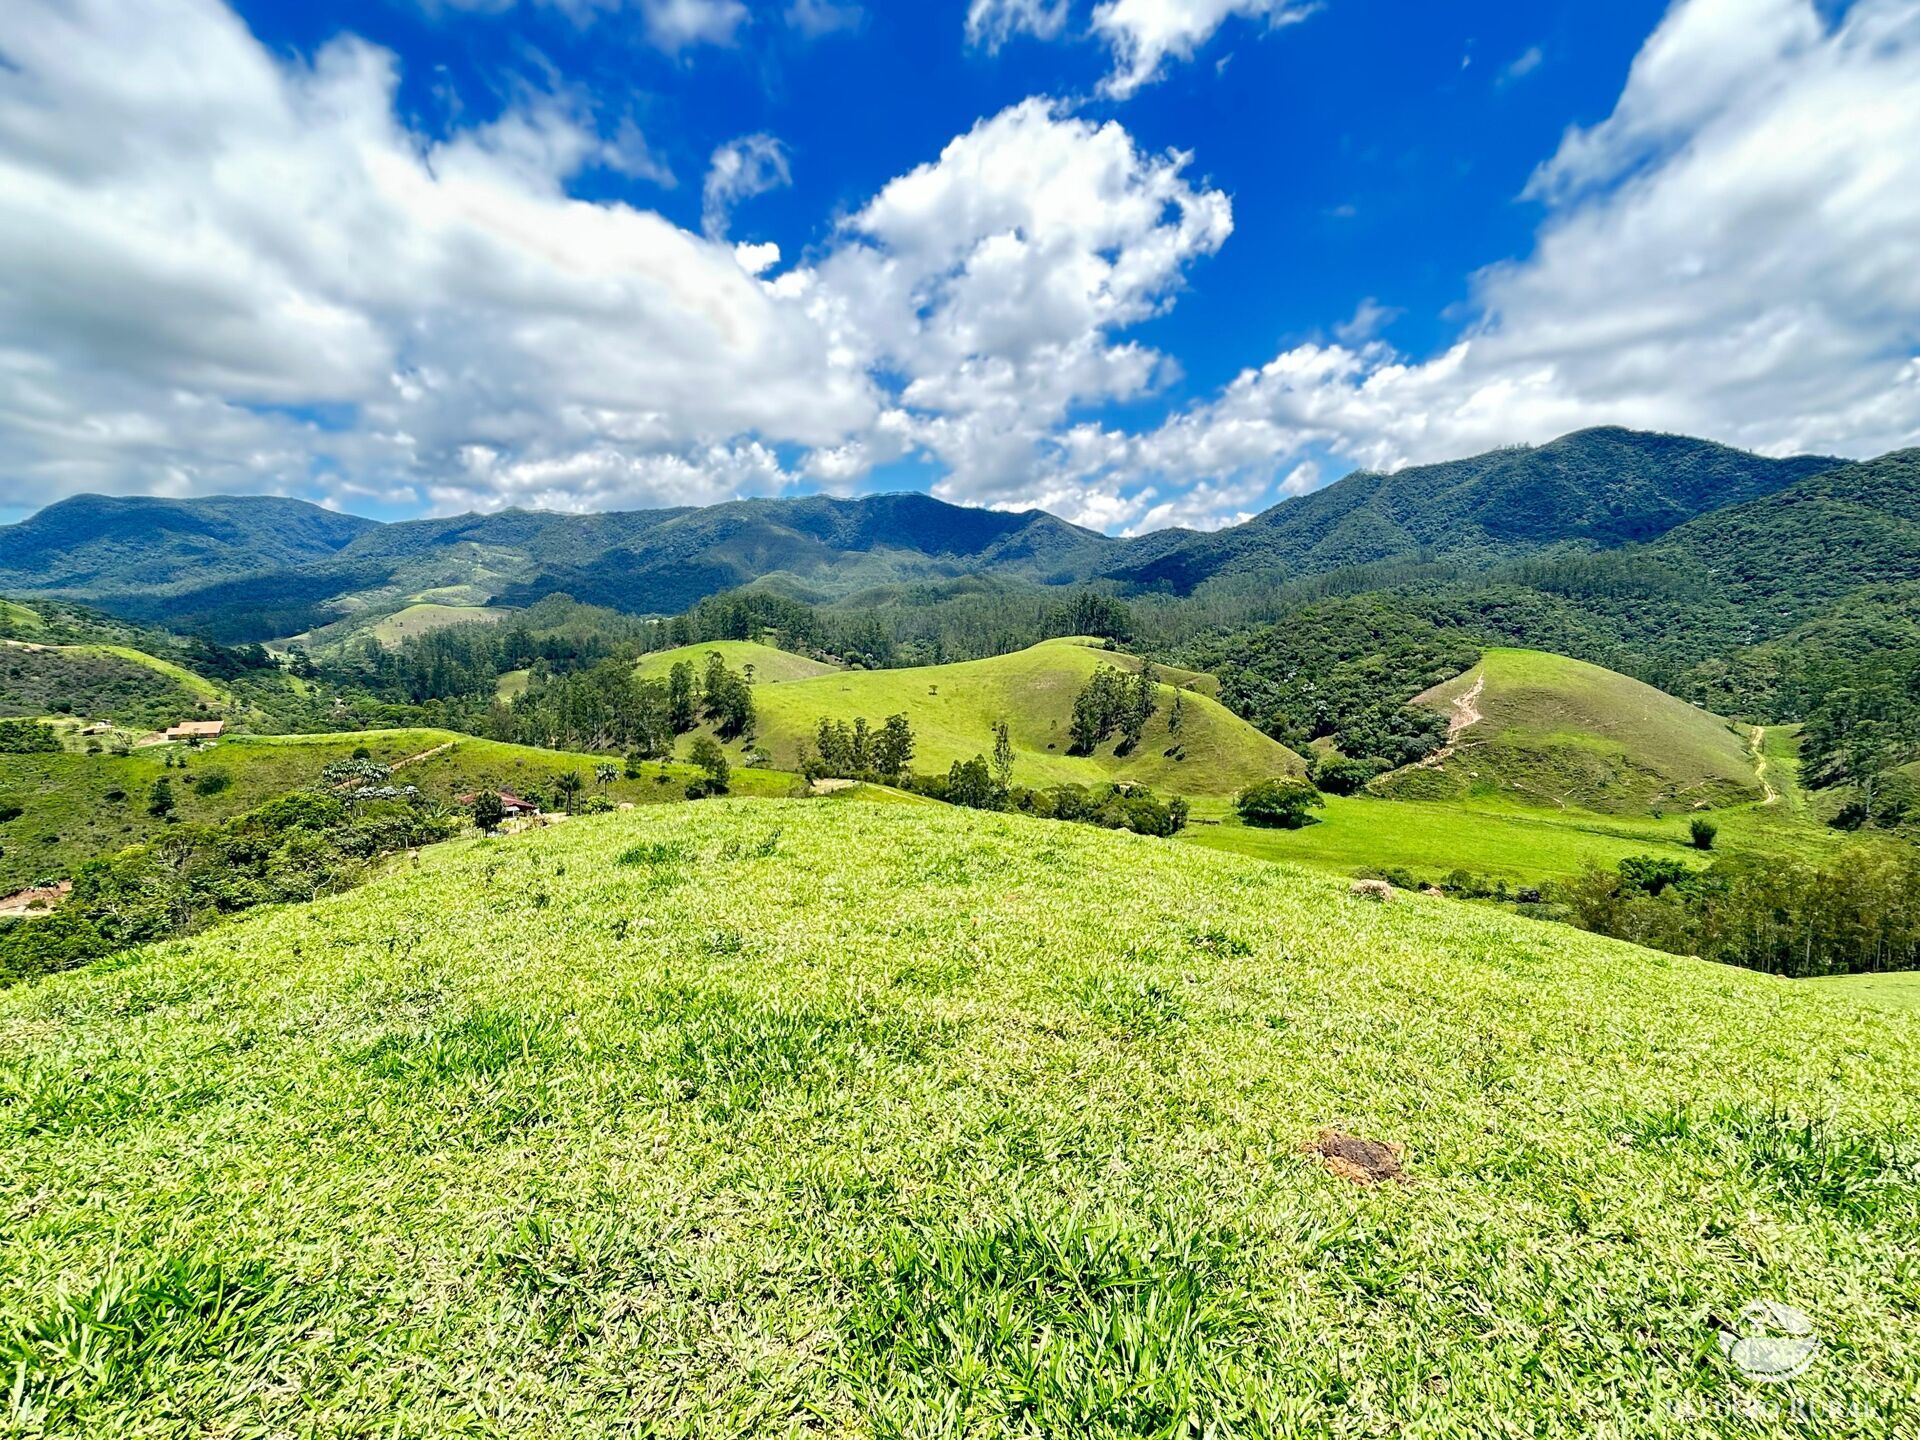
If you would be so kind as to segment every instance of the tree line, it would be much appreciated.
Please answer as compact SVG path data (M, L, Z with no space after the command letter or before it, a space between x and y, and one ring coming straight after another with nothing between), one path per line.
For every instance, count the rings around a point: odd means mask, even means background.
M1882 843L1817 861L1785 857L1728 856L1697 872L1666 857L1629 857L1610 869L1592 865L1576 879L1549 888L1548 896L1571 922L1585 929L1671 953L1691 955L1789 977L1800 977L1920 969L1920 849Z

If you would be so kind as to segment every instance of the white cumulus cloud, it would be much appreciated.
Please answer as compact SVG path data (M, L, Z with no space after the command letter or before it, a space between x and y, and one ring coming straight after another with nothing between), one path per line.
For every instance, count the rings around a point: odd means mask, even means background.
M0 11L0 421L16 503L33 505L82 488L330 492L335 486L460 486L462 448L483 445L517 462L551 462L616 446L628 454L705 456L748 435L768 444L834 444L873 422L880 399L864 374L837 362L820 327L745 271L732 253L643 210L570 199L564 183L608 144L565 109L537 102L435 144L396 119L392 57L349 37L328 45L309 63L278 61L214 0L17 0Z
M1835 20L1806 0L1691 0L1676 7L1642 50L1612 116L1591 128L1571 130L1529 187L1549 209L1530 256L1485 270L1474 287L1478 318L1432 359L1412 360L1378 341L1365 303L1334 344L1298 345L1241 374L1213 399L1123 443L1087 484L1185 483L1240 472L1273 476L1314 448L1380 469L1459 456L1509 442L1539 442L1583 425L1617 423L1704 435L1766 452L1875 453L1920 441L1920 79L1920 2L1861 0Z
M1189 60L1230 18L1241 17L1275 29L1306 19L1317 6L1297 0L1101 0L1092 13L1092 29L1109 43L1115 58L1115 70L1106 83L1107 93L1124 98L1158 78L1169 60Z
M996 51L1015 35L1026 34L1039 39L1053 39L1062 33L1068 21L1070 0L970 0L965 21L968 43Z

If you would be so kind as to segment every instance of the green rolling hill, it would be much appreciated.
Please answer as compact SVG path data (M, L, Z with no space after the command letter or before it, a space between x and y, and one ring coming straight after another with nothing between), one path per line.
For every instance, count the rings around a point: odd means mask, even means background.
M1747 732L1655 688L1601 667L1544 652L1493 648L1472 669L1418 696L1417 702L1447 714L1456 726L1450 747L1435 761L1394 772L1374 784L1378 794L1423 799L1472 796L1506 799L1520 804L1610 812L1710 808L1762 800Z
M1897 1435L1920 1372L1911 1337L1911 1256L1920 1245L1909 1141L1920 1121L1920 1029L1841 994L1413 895L1379 906L1291 868L1075 826L917 806L722 801L591 818L536 835L436 847L351 895L290 907L0 993L0 1195L12 1196L0 1259L0 1343L11 1405L44 1434L147 1436L205 1434L818 1435L1177 1435L1197 1415L1223 1433L1316 1436L1364 1415L1417 1417L1421 1434L1482 1435L1490 1415L1529 1435L1676 1433L1669 1415L1725 1416L1757 1400L1720 1350L1717 1321L1764 1297L1805 1309L1830 1345L1790 1398L1860 1435ZM1384 1184L1358 1185L1309 1150L1334 1130L1378 1144Z
M768 749L776 766L797 766L800 745L811 740L822 718L847 720L863 716L876 726L892 713L906 713L917 737L913 768L933 772L993 750L993 726L1006 720L1016 757L1015 783L1031 786L1128 780L1180 795L1226 795L1259 778L1304 770L1301 757L1270 739L1203 693L1183 694L1180 731L1169 732L1174 686L1162 685L1160 707L1133 754L1117 755L1112 739L1091 756L1070 756L1068 730L1075 697L1100 665L1137 671L1136 657L1102 650L1083 640L1063 638L993 659L894 670L841 672L755 687L759 745ZM706 647L690 647L690 657Z
M743 673L751 666L753 683L761 685L811 679L840 672L840 667L759 643L747 641L720 640L650 653L641 658L637 672L645 679L665 679L676 664L689 663L695 667L696 675L704 673L709 653L718 652L728 667Z

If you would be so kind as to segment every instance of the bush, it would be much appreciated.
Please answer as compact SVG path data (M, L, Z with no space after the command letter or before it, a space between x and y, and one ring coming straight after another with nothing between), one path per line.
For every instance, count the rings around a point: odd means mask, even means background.
M1698 817L1691 820L1689 830L1691 843L1694 848L1704 851L1712 849L1717 835L1717 827L1712 821Z
M204 797L211 797L222 793L231 787L231 778L226 772L219 770L209 770L195 779L192 787L197 795Z
M1236 800L1236 808L1244 823L1259 827L1297 829L1308 823L1310 809L1324 808L1324 800L1309 782L1291 778L1277 778L1259 782L1243 791Z
M1315 786L1323 792L1338 795L1349 795L1364 787L1380 770L1371 760L1351 758L1333 752L1318 757L1312 767L1311 778Z
M702 735L693 740L689 755L690 762L706 773L687 786L688 799L696 799L727 793L729 785L731 766L720 746L710 737Z

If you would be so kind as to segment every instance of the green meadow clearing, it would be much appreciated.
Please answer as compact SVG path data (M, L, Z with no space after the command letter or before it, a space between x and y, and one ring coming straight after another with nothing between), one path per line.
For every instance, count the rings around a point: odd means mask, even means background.
M1181 838L1206 847L1351 874L1370 869L1404 868L1423 881L1440 881L1456 869L1524 885L1570 877L1590 864L1611 865L1631 855L1664 854L1704 864L1720 854L1787 855L1813 860L1862 841L1821 823L1814 804L1798 784L1797 738L1793 727L1775 727L1764 732L1765 775L1776 796L1772 803L1752 802L1704 812L1719 830L1712 852L1698 851L1690 842L1689 823L1699 811L1681 810L1659 816L1598 813L1577 808L1530 805L1496 794L1470 793L1439 800L1326 795L1311 824L1293 832L1240 825L1226 802L1196 805L1195 822Z
M1892 973L1844 975L1821 977L1803 982L1858 1002L1904 1012L1920 1012L1920 972L1896 972Z
M1920 1194L1910 1137L1920 1118L1920 1037L1911 1018L1790 984L1419 896L1374 905L1307 871L1094 829L928 807L718 801L582 819L547 833L438 847L351 895L277 911L0 994L0 1400L15 1431L68 1435L529 1436L1896 1435L1919 1403ZM1721 1353L1721 1323L1762 1299L1814 1316L1821 1354L1789 1387L1746 1381ZM1403 1146L1404 1182L1359 1186L1302 1151L1324 1127Z
M840 672L840 667L772 646L749 641L718 640L649 653L641 657L637 667L639 674L645 679L665 680L676 664L687 663L693 666L697 677L704 675L710 653L718 653L729 668L746 674L751 669L752 682L759 685L809 679Z

